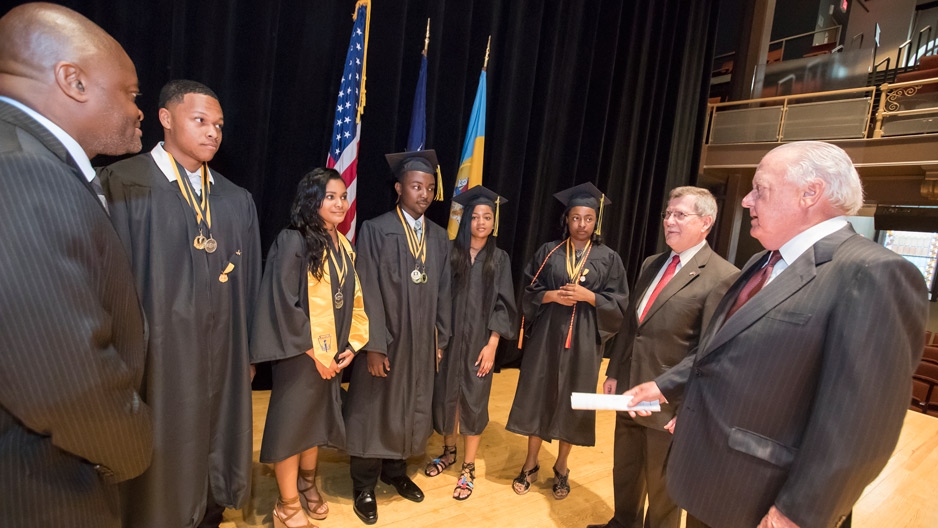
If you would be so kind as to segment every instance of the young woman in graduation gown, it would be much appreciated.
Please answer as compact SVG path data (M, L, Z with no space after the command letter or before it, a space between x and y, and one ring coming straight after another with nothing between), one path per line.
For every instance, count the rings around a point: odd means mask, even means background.
M558 456L554 468L553 497L558 500L566 497L570 491L567 461L572 445L591 446L595 444L595 411L572 410L570 400L571 392L595 392L604 343L619 330L627 305L628 291L624 267L618 254L602 244L599 232L603 207L611 203L594 185L587 183L554 195L567 206L563 216L564 239L543 244L525 270L525 288L522 298L522 335L519 341L523 354L517 390L506 427L509 431L528 436L527 456L520 473L513 481L513 490L520 495L526 493L539 474L538 453L543 440L559 440Z
M464 437L465 455L460 476L453 494L453 499L466 500L473 491L475 475L475 457L482 433L488 422L488 404L492 382L492 370L496 351L500 338L514 339L516 330L516 306L509 258L506 252L496 247L493 232L497 226L498 210L505 200L489 189L477 186L453 198L465 208L450 255L453 295L452 314L453 338L451 347L443 354L435 381L433 397L433 428L444 437L443 453L426 466L425 474L432 477L441 473L456 461L456 430Z
M345 428L341 411L339 371L352 361L354 353L367 342L368 320L365 313L351 245L335 227L342 222L349 207L346 186L336 170L319 168L305 175L301 181L291 211L291 227L281 232L269 252L253 328L252 363L272 361L272 389L260 456L260 462L273 464L280 495L273 512L274 527L313 527L308 518L325 519L329 507L315 485L318 446L344 449L346 442Z

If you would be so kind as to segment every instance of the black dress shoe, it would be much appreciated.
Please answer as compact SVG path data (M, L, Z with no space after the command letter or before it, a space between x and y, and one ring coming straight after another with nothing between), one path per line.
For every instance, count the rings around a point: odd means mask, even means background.
M377 523L377 505L374 492L373 490L365 490L357 493L353 505L353 512L366 524L371 525Z
M424 498L424 494L420 489L409 477L405 476L386 478L383 475L381 478L382 482L392 485L401 496L409 500L416 502L421 502Z

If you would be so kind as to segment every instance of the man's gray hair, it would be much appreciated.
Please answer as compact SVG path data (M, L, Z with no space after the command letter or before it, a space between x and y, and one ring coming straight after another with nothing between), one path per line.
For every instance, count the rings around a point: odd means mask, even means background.
M692 186L682 186L673 189L669 195L669 200L679 199L685 196L693 196L695 199L694 209L696 214L703 216L710 216L713 220L713 224L715 224L718 209L716 201L710 191L704 188Z
M829 203L844 215L853 215L863 206L863 188L858 174L852 161L844 150L832 144L816 141L804 141L786 144L772 150L786 153L790 158L786 173L787 180L799 186L805 185L812 179L819 178L826 183L825 195Z

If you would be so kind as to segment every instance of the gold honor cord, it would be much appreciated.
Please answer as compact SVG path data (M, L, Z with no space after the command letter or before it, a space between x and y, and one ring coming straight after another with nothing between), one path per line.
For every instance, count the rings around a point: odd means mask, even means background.
M584 246L583 255L579 263L576 263L576 251L571 239L568 238L566 244L566 268L570 282L574 284L585 281L585 276L589 270L583 269L592 248L591 240ZM576 307L578 303L574 303L567 334L565 342L565 349L569 349L572 344L572 335L576 312Z
M196 199L194 190L188 178L188 173L184 179L180 173L176 162L171 153L167 151L167 155L173 168L180 191L187 203L194 212L199 228L199 233L193 241L193 246L197 249L212 253L217 249L217 243L211 234L211 214L209 197L210 191L210 183L207 164L203 163L200 169L202 186L201 203ZM208 227L209 237L205 238L201 227L203 223Z
M415 268L411 273L411 280L416 284L426 283L428 280L427 274L420 268L425 268L426 256L426 242L428 235L426 232L418 241L416 234L411 226L404 219L401 208L397 206L397 213L404 229L410 252L417 260L415 263Z
M586 261L585 255L588 255L591 248L591 241L587 241L583 251L584 257L577 263L576 251L571 239L568 237L566 244L566 270L568 275L569 281L573 283L577 282L580 277L580 273Z
M344 247L340 242L337 249L339 256L338 260L336 257L336 251L329 249L329 255L336 270L337 278L337 290L334 296L334 305L335 309L341 309L344 304L344 296L342 291L347 274L348 268Z

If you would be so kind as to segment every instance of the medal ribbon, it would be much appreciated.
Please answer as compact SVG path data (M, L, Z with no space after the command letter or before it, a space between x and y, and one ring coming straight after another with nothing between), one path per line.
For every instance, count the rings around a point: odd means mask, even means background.
M581 271L586 261L586 255L588 255L591 248L591 240L587 242L584 248L584 256L577 264L576 251L571 239L569 237L566 242L566 269L570 282L576 283L581 273Z
M426 258L426 245L427 233L425 233L418 242L416 234L411 226L404 219L401 208L397 206L397 213L404 229L407 240L410 253L423 264L425 264Z
M210 181L209 181L207 164L203 163L200 169L202 185L201 203L196 199L194 190L188 178L188 173L184 179L180 173L177 163L171 154L167 150L167 154L176 176L176 180L182 194L188 205L192 208L195 213L196 219L200 226L204 221L209 230L212 222L209 198L210 190Z
M346 254L344 249L344 245L340 243L336 251L329 251L329 255L336 270L338 284L336 289L341 292L347 275L347 263ZM336 257L336 252L338 252L339 256L338 260Z

